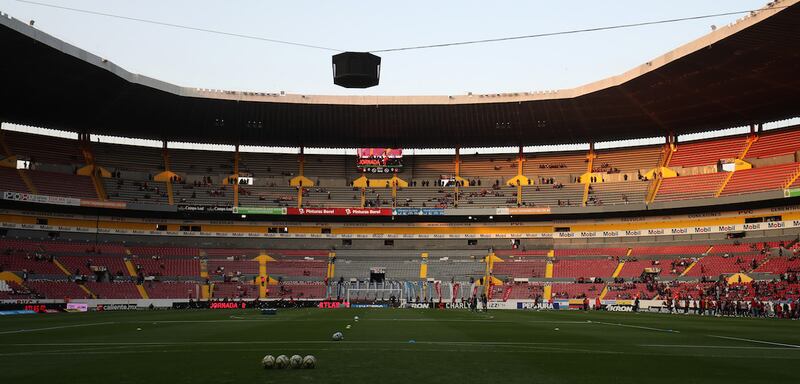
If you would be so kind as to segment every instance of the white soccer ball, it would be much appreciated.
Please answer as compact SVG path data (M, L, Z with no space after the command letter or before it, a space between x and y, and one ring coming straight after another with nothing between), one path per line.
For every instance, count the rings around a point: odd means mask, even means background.
M263 368L267 369L271 369L275 366L276 360L272 355L266 355L262 360L262 364Z
M278 368L285 368L289 366L289 358L285 355L279 355L276 359L275 363L275 367Z
M299 355L292 355L290 359L290 367L294 369L300 368L301 367L303 362L303 358Z
M303 358L303 360L302 367L308 369L312 369L315 367L316 363L316 358L312 355L308 355Z
M333 334L333 340L335 341L339 341L343 340L344 337L342 333L341 332L337 332Z

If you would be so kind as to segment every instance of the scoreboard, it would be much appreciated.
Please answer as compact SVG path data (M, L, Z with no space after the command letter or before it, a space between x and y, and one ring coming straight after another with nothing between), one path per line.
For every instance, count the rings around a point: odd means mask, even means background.
M358 148L357 168L362 172L375 173L390 173L402 170L402 161L403 153L401 148Z

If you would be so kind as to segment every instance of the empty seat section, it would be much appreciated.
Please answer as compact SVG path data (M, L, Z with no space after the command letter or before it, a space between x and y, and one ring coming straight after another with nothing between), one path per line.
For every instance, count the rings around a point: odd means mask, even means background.
M621 148L595 151L596 157L593 162L593 172L631 173L635 173L639 171L643 174L657 166L662 149L659 144L654 146L649 146Z
M32 182L37 189L39 194L44 195L70 197L85 199L97 199L97 195L93 186L91 178L87 176L80 176L53 172L33 171L28 172Z
M729 137L708 139L709 140L692 141L684 143L678 143L676 153L675 151L669 164L671 166L691 167L716 164L720 159L731 158L735 158L741 154L746 144L746 136L741 135Z
M543 259L538 261L508 261L500 263L494 263L493 269L493 273L495 276L504 275L515 278L533 277L540 278L545 277L546 262Z
M789 128L771 131L767 131L762 133L757 141L752 145L745 158L765 158L778 156L788 154L793 154L800 149L800 130L797 125Z
M21 192L25 193L29 192L28 188L24 183L17 170L6 168L0 167L0 190L4 191L15 192Z
M727 174L726 172L719 172L715 173L689 176L684 176L664 179L658 192L656 198L655 202L702 198L710 198L714 196Z
M780 165L736 171L731 178L721 194L722 196L764 191L783 189L789 180L798 172L800 172L800 163L789 163Z
M584 260L566 259L560 259L553 262L553 277L560 278L568 277L570 278L587 277L598 277L607 278L611 277L618 264L617 261L605 259L588 259Z

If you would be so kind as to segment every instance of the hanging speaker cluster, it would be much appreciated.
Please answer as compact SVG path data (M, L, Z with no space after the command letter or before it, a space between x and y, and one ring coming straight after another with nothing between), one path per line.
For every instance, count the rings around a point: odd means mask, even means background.
M334 84L347 88L367 88L375 86L379 84L381 58L368 52L343 52L332 57L332 61Z

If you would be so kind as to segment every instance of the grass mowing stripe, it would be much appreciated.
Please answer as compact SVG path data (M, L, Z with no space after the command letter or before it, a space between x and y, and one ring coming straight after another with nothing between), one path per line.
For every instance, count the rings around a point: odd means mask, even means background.
M726 336L710 335L706 335L710 337L724 339L742 341L764 344L780 346L792 348L800 348L800 345L788 344L774 342L758 340L742 338L730 337Z

